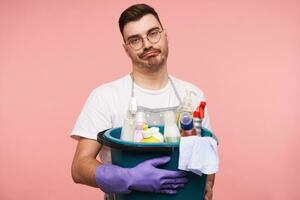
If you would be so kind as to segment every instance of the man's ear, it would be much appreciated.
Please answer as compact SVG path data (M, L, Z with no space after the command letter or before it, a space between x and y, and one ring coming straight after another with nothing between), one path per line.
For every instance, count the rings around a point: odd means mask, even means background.
M129 56L128 49L127 50L127 45L126 44L122 44L125 51L128 56Z
M168 41L168 37L166 29L163 30L166 38Z

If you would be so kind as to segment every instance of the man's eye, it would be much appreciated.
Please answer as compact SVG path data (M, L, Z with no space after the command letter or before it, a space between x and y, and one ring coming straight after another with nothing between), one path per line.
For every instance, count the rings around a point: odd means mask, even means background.
M149 33L149 35L150 37L154 37L158 35L158 31L153 31Z
M129 42L129 43L134 44L135 44L139 43L140 39L138 38L134 38L136 39L131 39Z

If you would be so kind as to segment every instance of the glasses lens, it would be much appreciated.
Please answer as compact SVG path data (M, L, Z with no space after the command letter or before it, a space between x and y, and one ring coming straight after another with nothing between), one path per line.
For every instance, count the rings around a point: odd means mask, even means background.
M147 36L147 37L149 41L149 42L153 43L157 43L160 39L161 35L159 30L153 30L155 31L151 31Z
M130 40L129 39L129 43L132 48L137 50L141 48L142 44L142 39L140 38L135 38Z

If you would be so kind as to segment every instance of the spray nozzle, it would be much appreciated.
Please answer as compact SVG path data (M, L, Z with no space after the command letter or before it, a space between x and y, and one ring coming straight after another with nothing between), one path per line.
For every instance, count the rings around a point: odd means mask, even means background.
M204 117L206 102L205 101L201 101L199 107L200 120L201 119L205 118Z
M193 91L187 90L189 91L185 91L185 96L183 98L182 104L181 106L183 109L193 111L194 109L192 97L192 95L197 96L197 94Z

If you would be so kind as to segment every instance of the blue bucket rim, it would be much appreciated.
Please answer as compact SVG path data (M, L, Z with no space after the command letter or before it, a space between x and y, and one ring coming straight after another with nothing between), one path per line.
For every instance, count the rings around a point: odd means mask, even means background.
M115 127L117 128L107 129L103 135L103 139L111 143L116 143L114 144L122 145L130 147L138 147L136 148L143 147L151 147L172 148L179 148L180 142L168 143L161 143L163 142L155 143L147 143L135 142L125 141L111 136L111 132L118 130L120 130L121 132L122 127ZM207 129L202 127L202 130L201 134L205 134L201 136L208 137L213 137L213 135L211 131ZM157 126L161 129L160 130L164 128L164 126Z
M172 147L179 148L179 146L180 142L168 143L161 143L163 142L155 143L148 143L134 142L126 141L116 138L112 136L111 137L111 132L122 129L122 127L117 127L115 128L110 129L106 131L105 131L104 135L104 139L110 142L116 143L122 145L133 147Z

